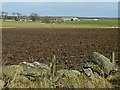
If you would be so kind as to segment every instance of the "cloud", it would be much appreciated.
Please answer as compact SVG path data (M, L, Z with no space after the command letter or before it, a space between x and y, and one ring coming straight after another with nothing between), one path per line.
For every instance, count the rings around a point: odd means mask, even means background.
M2 0L2 2L118 2L120 0Z

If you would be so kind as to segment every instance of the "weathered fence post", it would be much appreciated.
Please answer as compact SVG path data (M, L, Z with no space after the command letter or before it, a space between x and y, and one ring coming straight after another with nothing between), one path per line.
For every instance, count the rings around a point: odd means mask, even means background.
M116 53L112 52L112 62L114 69L116 64L115 59L115 54Z
M51 59L50 68L51 76L50 74L51 85L53 86L49 86L53 88L54 86L54 78L56 70L56 58L54 54Z
M56 59L55 55L53 55L51 61L52 59L50 67L51 71L52 77L54 77L56 69Z

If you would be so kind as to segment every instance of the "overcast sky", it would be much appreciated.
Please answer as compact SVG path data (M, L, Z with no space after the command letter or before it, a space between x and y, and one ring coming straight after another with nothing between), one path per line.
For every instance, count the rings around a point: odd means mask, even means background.
M32 13L36 13L40 15L41 16L69 16L86 17L118 17L118 3L116 2L38 2L40 3L36 2L32 3L34 2L4 2L6 3L2 3L2 10L8 12L10 16L13 12L18 12L22 14L23 15L30 15Z
M120 1L120 0L0 0L3 2L116 2Z
M8 12L9 14L9 15L13 12L19 12L24 15L29 15L34 12L42 16L79 16L83 17L81 16L94 17L118 17L118 1L120 0L2 0L2 3L0 3L0 6L2 6L2 10ZM63 3L60 3L61 2ZM72 3L73 2L75 3Z

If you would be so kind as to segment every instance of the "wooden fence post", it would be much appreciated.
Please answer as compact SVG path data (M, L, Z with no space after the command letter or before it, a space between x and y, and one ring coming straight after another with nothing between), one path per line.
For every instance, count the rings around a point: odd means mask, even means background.
M112 52L112 63L115 68L116 63L115 60L115 54L116 53Z

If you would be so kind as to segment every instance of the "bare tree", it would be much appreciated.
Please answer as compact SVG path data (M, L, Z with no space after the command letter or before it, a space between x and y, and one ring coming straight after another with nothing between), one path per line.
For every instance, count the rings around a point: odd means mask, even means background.
M35 13L32 13L30 16L31 20L34 21L39 20L39 15Z
M8 13L6 12L4 12L4 16L5 16L4 20L6 20L8 15Z
M50 23L51 21L50 17L46 16L47 17L43 17L42 22L45 23Z
M3 20L7 19L7 17L8 13L4 11L1 11L1 15Z
M17 21L19 21L22 15L23 14L21 14L18 12L16 13L17 17Z
M4 16L4 11L2 11L0 13L3 20Z
M14 18L14 20L19 21L22 16L22 14L18 12L13 12L12 14Z
M14 16L12 16L15 21L16 19L16 13L14 12L11 14Z

